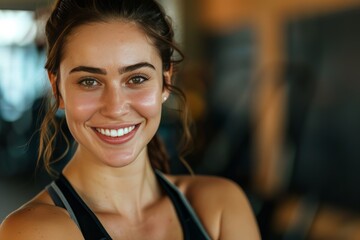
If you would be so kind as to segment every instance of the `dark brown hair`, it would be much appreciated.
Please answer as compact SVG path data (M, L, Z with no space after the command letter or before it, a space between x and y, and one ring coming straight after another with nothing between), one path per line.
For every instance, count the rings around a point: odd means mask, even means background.
M59 73L60 62L62 61L64 47L69 36L73 33L76 28L86 24L97 22L104 22L115 19L136 23L152 40L155 47L157 49L162 60L163 71L168 71L183 59L183 55L174 42L174 34L170 19L165 13L162 7L155 0L58 0L55 4L52 12L46 24L47 52L47 61L45 67L48 71L56 76L57 80L56 86L55 101L49 100L49 104L48 109L41 126L40 133L40 141L38 161L43 160L45 168L48 172L52 172L51 168L52 156L55 145L56 135L61 132L61 128L55 118L55 114L59 107L59 93L57 84L60 78ZM163 86L177 97L180 101L179 109L181 122L183 127L183 135L181 140L180 159L183 161L182 155L186 150L191 141L189 126L188 110L186 106L186 101L184 93L177 87L168 83L163 79ZM155 135L148 145L148 153L152 166L165 172L169 172L168 156L164 146L159 137ZM68 148L69 150L69 143L67 140Z

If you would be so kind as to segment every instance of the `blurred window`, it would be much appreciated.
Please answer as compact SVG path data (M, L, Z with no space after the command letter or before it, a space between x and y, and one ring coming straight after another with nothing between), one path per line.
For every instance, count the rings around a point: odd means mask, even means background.
M0 101L0 119L11 122L18 120L26 110L32 107L34 101L42 95L49 86L47 82L44 68L45 56L43 48L38 46L35 41L37 32L37 23L34 17L34 13L29 11L18 11L0 10Z

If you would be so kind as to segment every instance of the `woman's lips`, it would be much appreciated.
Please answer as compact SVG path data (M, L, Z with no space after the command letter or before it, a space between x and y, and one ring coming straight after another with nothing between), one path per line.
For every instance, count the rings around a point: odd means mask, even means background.
M120 137L130 133L135 129L136 125L133 125L133 126L122 128L114 129L100 128L96 128L96 131L103 135L110 137Z
M103 141L107 143L114 144L121 144L126 142L130 140L135 134L140 125L141 124L136 124L138 125L134 125L122 128L93 128L98 137Z

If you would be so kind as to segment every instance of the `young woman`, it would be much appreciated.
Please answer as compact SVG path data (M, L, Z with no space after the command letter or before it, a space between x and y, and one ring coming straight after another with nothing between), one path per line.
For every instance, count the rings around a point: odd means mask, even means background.
M77 144L75 154L56 180L32 200L10 215L0 226L0 240L59 239L137 239L172 239L260 239L255 220L246 198L237 185L225 179L201 176L174 176L166 174L166 153L156 134L160 122L162 105L172 93L182 96L180 91L172 85L172 71L175 63L174 52L178 50L174 44L172 27L162 9L154 0L58 0L46 26L46 33L48 44L48 58L46 67L56 100L45 117L41 132L40 154L48 169L54 144L53 136L58 132L53 116L59 108L65 111L67 124ZM187 126L184 120L184 128L187 133Z

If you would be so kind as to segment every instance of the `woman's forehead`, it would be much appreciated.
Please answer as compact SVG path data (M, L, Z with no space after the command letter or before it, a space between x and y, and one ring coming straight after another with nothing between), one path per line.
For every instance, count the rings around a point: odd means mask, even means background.
M86 61L91 62L105 61L109 63L113 61L126 65L140 61L161 61L157 50L152 42L142 29L135 24L130 22L116 21L112 21L110 22L100 22L83 25L76 28L72 34L68 37L63 53L63 61L80 62Z

